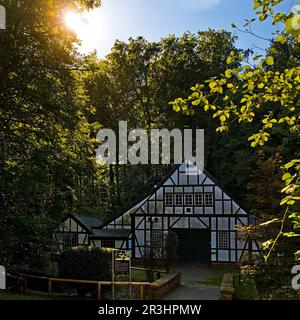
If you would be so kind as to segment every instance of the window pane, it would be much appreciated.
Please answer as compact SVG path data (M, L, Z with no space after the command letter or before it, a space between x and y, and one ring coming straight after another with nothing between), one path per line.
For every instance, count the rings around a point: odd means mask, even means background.
M175 194L175 205L183 205L183 195L181 194Z
M160 230L152 230L151 237L151 243L153 247L159 248L163 246L163 232Z
M173 195L171 194L165 194L165 205L170 206L174 205L173 204Z
M63 237L63 244L65 248L70 248L78 246L78 236L75 232L75 234L71 233L67 234L66 233Z
M194 200L195 206L202 206L203 204L203 195L201 194L195 194L194 198L195 198Z
M193 195L191 194L186 194L185 197L185 205L188 206L193 205Z
M218 234L218 248L221 249L228 249L229 247L229 233L225 231L219 231Z
M205 193L205 205L210 206L214 205L213 204L213 194L211 193Z

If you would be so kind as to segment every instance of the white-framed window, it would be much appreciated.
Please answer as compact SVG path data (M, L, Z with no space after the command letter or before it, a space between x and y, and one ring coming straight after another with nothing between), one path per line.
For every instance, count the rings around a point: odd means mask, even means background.
M213 193L205 193L204 195L205 205L208 206L212 206L213 204Z
M192 206L193 204L193 195L191 194L186 194L184 195L185 197L185 206Z
M192 214L193 212L193 208L191 207L185 207L185 213L188 214Z
M195 194L194 197L194 202L195 206L202 206L203 204L203 194L199 193L200 194Z
M163 246L163 231L159 230L152 230L151 233L151 243L152 247L158 248L162 248Z
M173 194L165 194L165 205L168 206L173 206Z
M175 205L182 206L183 204L183 194L177 194L173 195L175 196Z
M63 240L64 248L68 248L77 247L78 245L78 237L77 233L66 233L65 235L64 233Z
M225 231L218 231L218 248L221 249L229 249L229 232Z

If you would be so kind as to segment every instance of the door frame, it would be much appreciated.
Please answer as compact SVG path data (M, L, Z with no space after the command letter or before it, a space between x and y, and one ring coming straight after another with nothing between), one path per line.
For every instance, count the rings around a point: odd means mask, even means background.
M205 230L208 234L208 261L204 263L204 262L201 263L211 265L212 262L211 257L211 229L209 228L177 228L171 227L170 230L176 233L176 229L181 230L191 231L195 230L196 231L201 231ZM179 246L178 244L178 248L179 250ZM195 261L196 263L198 262L196 261ZM179 244L179 241L178 242ZM179 259L178 260L179 262Z

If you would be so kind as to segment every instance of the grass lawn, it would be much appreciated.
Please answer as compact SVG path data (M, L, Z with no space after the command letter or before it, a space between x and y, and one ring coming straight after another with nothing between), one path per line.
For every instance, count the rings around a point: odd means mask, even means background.
M147 274L146 271L142 270L132 270L132 281L141 282L148 282ZM129 281L129 277L127 275L123 277L118 278L124 280ZM156 274L154 271L154 280L156 280L157 279ZM160 273L161 278L163 278L165 274L164 273Z
M50 300L47 293L37 292L33 292L25 294L19 294L12 292L8 291L0 290L0 300Z
M218 276L220 277L212 277L204 280L200 282L200 283L205 285L206 287L209 286L220 286L222 281L223 276Z
M220 286L222 282L224 274L226 273L230 273L235 274L239 273L239 269L235 267L230 267L226 268L219 268L213 269L214 271L214 276L208 278L202 281L200 281L200 283L205 285L206 286Z
M147 275L145 271L139 270L133 270L132 273L132 281L147 281Z

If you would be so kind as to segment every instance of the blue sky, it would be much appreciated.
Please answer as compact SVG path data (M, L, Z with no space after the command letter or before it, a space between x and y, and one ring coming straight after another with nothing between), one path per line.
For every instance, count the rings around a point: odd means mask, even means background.
M100 58L108 54L116 39L127 41L129 37L143 36L150 41L158 41L163 37L173 34L179 36L187 30L194 32L210 28L218 30L223 29L231 31L240 38L236 44L241 48L246 48L253 47L254 44L260 47L267 47L267 42L259 40L253 37L239 32L231 28L231 22L241 27L246 19L250 19L255 16L252 6L253 0L102 0L102 7L96 10L93 15L97 22L96 27L87 35L83 37L83 51L86 52L96 49ZM274 30L270 23L257 23L253 30L259 35L269 37ZM281 7L285 13L291 2L286 0L286 4Z

